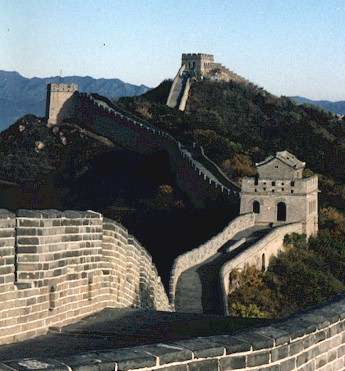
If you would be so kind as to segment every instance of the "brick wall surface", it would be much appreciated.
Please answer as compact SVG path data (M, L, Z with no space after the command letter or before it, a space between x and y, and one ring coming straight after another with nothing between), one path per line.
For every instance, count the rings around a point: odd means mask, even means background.
M107 307L140 307L150 309L170 310L167 296L151 258L144 248L120 225L110 220L104 220L101 214L90 211L85 212L46 210L19 210L16 215L4 210L0 210L0 344L11 343L46 333L49 327L60 327Z
M58 370L121 371L135 370L186 371L215 371L238 370L267 371L313 370L328 371L345 370L345 296L341 295L332 302L283 320L275 322L268 326L254 328L230 335L223 335L179 341L104 351L97 351L55 359L45 359L44 355L39 359L31 359L17 360L0 363L0 370L16 370L41 369Z

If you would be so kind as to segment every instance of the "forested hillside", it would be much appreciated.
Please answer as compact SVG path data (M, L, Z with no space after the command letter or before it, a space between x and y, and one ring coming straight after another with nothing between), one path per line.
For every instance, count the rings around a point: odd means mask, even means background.
M186 142L197 142L204 146L208 156L218 163L229 176L238 180L243 176L250 176L255 174L254 164L274 152L287 149L308 165L304 175L318 174L320 191L319 197L320 232L318 236L307 241L304 236L289 236L285 242L286 247L278 256L272 259L266 272L259 271L253 267L248 267L242 272L232 272L232 282L238 282L229 296L230 314L235 316L276 318L283 317L312 305L328 300L337 294L345 291L345 120L340 120L336 115L308 106L298 106L286 97L277 98L257 86L206 81L195 82L192 86L186 112L180 112L163 105L171 82L165 81L157 88L140 97L120 100L123 106L137 113Z
M255 174L254 163L277 151L286 149L307 163L308 171L320 174L321 200L323 205L332 205L345 211L345 120L341 120L335 115L306 106L297 106L289 98L273 96L264 90L251 84L225 83L205 81L193 83L186 111L181 112L164 105L171 81L165 81L157 88L139 97L120 99L120 104L161 128L168 131L186 143L197 142L203 146L208 156L220 165L229 176L236 179Z
M338 101L318 100L314 100L303 97L298 96L294 96L289 98L291 99L298 104L304 104L318 107L321 109L341 115L345 115L345 101Z

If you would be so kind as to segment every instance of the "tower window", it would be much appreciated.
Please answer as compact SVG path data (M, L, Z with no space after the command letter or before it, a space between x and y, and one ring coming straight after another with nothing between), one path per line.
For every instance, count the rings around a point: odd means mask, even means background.
M266 266L265 255L263 252L262 257L262 264L261 269L263 273L266 269Z
M275 186L276 184L276 182L274 181L272 181L272 186Z
M55 309L56 305L56 290L54 286L51 286L49 290L49 310L52 311Z
M291 186L294 187L295 185L295 181L291 181Z

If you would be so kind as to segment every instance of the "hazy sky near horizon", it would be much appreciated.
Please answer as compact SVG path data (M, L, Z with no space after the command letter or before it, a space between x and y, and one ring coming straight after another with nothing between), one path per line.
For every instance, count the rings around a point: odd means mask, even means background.
M127 82L156 86L161 80L174 76L179 68L181 52L204 52L214 54L216 59L232 70L277 95L300 95L315 99L345 100L345 0L128 0L0 0L0 69L10 71L15 70L27 77L59 75L61 69L63 75L89 75L95 77L119 78Z

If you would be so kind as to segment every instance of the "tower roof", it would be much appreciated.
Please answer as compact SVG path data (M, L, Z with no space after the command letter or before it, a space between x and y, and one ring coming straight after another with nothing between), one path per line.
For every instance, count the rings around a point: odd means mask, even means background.
M264 165L276 158L278 159L287 165L297 170L305 167L305 162L303 162L297 159L295 155L292 154L286 150L283 151L277 152L276 153L276 154L268 157L264 160L262 162L256 163L256 167L259 167Z

